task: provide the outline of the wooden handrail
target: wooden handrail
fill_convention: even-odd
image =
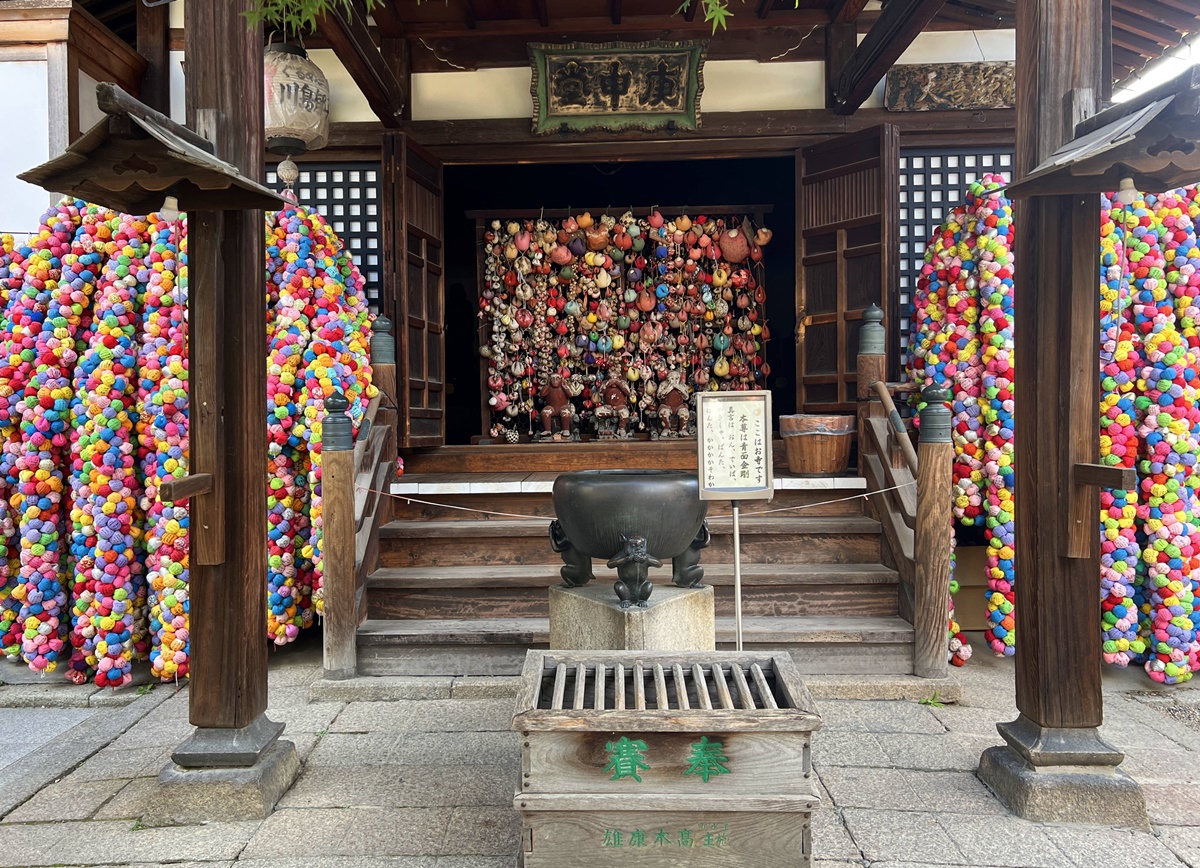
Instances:
[[[922,411],[922,435],[918,452],[897,409],[892,394],[917,391],[917,383],[887,383],[883,378],[885,368],[881,342],[876,335],[875,349],[861,351],[858,358],[859,470],[875,493],[874,514],[880,522],[885,544],[885,562],[894,567],[901,576],[900,614],[914,625],[914,674],[939,679],[947,675],[947,640],[950,560],[952,541],[951,490],[953,449],[949,436],[949,421],[941,396],[929,395],[932,403]]]
[[[918,471],[918,456],[905,427],[902,419],[892,399],[888,384],[877,380],[872,386],[882,404],[890,424],[889,444],[898,448],[908,467],[915,477]]]

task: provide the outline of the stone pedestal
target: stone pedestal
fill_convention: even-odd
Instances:
[[[550,649],[560,650],[715,651],[715,623],[713,590],[710,586],[681,588],[670,585],[656,585],[646,607],[633,606],[622,610],[610,584],[597,582],[580,587],[551,586],[549,599],[550,617]]]
[[[293,742],[278,739],[285,726],[261,714],[249,724],[240,728],[199,727],[172,753],[170,761],[159,775],[158,784],[144,817],[147,823],[155,825],[264,819],[271,814],[276,803],[295,781],[300,769],[300,763]]]
[[[271,745],[254,765],[246,767],[185,768],[171,762],[163,769],[144,817],[148,825],[160,825],[205,822],[231,822],[266,818],[271,814],[277,802],[295,781],[300,769],[300,763],[293,742],[279,739]]]
[[[1124,756],[1102,740],[1094,728],[1043,728],[1022,715],[1015,722],[999,724],[997,728],[1008,745],[986,749],[981,757],[977,775],[1015,815],[1037,822],[1094,824],[1149,829],[1147,810],[1140,784],[1118,768]]]

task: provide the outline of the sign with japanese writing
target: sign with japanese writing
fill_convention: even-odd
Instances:
[[[771,499],[773,492],[771,429],[771,394],[766,391],[747,392],[707,392],[697,395],[700,499],[707,500]]]
[[[703,83],[702,73],[707,43],[701,39],[681,42],[529,44],[534,110],[534,134],[592,129],[657,129],[665,127],[693,130],[699,127],[699,109]]]

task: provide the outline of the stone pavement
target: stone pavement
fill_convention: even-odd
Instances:
[[[319,681],[319,638],[272,655],[269,716],[284,721],[304,763],[301,776],[266,821],[148,828],[140,820],[170,749],[187,735],[187,691],[166,686],[114,694],[50,684],[0,686],[0,866],[186,865],[261,868],[514,868],[520,822],[510,806],[520,763],[517,737],[508,730],[515,679],[378,679],[365,683]],[[993,724],[1014,718],[1012,662],[980,655],[961,671],[962,701],[941,707],[909,701],[819,700],[826,726],[814,736],[813,757],[824,801],[814,818],[814,851],[818,868],[948,866],[991,868],[1138,866],[1157,868],[1200,865],[1200,690],[1156,690],[1140,673],[1109,673],[1106,682],[1106,735],[1128,755],[1124,766],[1145,788],[1153,828],[1143,832],[1033,824],[1010,817],[973,774],[981,750],[1000,741]]]

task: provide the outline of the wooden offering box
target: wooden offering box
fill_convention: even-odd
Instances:
[[[522,865],[526,868],[674,868],[686,865],[719,868],[808,868],[811,864],[810,812],[819,803],[811,768],[810,737],[822,723],[788,653],[695,652],[686,654],[534,650],[527,654],[512,727],[522,734],[522,779],[513,803],[523,817]]]

